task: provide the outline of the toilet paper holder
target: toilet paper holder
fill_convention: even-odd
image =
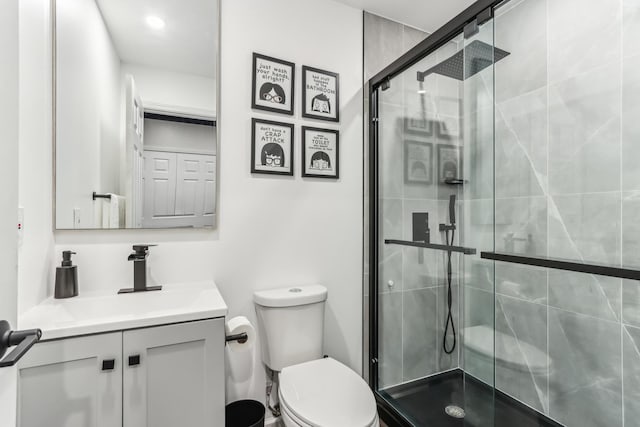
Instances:
[[[237,334],[227,335],[225,338],[225,342],[236,341],[238,341],[238,343],[243,344],[248,341],[248,336],[246,332],[244,332]]]

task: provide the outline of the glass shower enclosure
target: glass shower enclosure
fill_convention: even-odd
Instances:
[[[640,173],[629,156],[640,155],[640,107],[635,106],[640,93],[640,1],[623,0],[554,1],[548,0],[478,1],[369,81],[369,112],[368,349],[368,378],[388,425],[443,426],[640,426],[640,286],[640,228],[636,225],[640,212]],[[611,43],[606,49],[587,23],[598,22]],[[585,42],[595,45],[585,57]]]
[[[501,50],[493,50],[493,20],[489,17],[483,22],[473,21],[467,27],[395,76],[385,79],[373,93],[375,154],[377,165],[372,193],[376,192],[376,225],[377,259],[370,264],[378,266],[375,276],[377,315],[377,353],[372,364],[372,375],[382,396],[415,425],[428,425],[437,420],[491,419],[493,415],[493,386],[494,273],[492,263],[479,259],[480,250],[493,251],[493,63],[495,54],[509,55]],[[477,350],[482,353],[473,369],[474,374],[488,385],[470,376],[461,368],[470,356],[467,351],[471,333],[477,341]],[[479,293],[465,301],[471,284]],[[468,324],[477,325],[474,329],[462,330]],[[464,392],[472,387],[476,394]]]

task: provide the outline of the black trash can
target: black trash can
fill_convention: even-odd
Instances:
[[[261,402],[246,399],[233,402],[227,405],[225,411],[225,427],[264,427],[265,415],[265,407]]]

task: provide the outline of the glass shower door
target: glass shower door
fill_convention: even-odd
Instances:
[[[490,20],[465,35],[460,33],[402,72],[387,81],[372,94],[377,109],[374,113],[377,173],[372,193],[377,205],[376,236],[377,271],[375,278],[378,305],[371,314],[377,317],[377,352],[374,363],[377,393],[394,410],[415,425],[493,425],[493,323],[494,319],[493,264],[479,260],[480,251],[493,249],[493,28]],[[476,341],[470,352],[465,341],[469,333]],[[467,359],[474,363],[471,373],[466,372]]]
[[[464,405],[465,419],[470,426],[494,426],[496,421],[495,408],[495,277],[494,262],[479,258],[482,251],[494,251],[495,211],[494,207],[495,193],[494,166],[494,63],[509,54],[494,46],[493,18],[480,25],[468,24],[465,29],[463,73],[464,99],[463,113],[464,127],[464,197],[463,241],[465,246],[476,248],[476,255],[466,258],[466,274],[463,287],[464,307],[462,336],[463,336],[462,363],[464,375]]]
[[[640,13],[640,2],[614,2],[606,7],[588,7],[575,0],[556,2],[527,0],[496,2],[479,14],[477,2],[371,81],[374,86],[372,170],[373,227],[371,296],[372,341],[371,366],[372,384],[382,407],[397,418],[417,425],[520,426],[605,426],[636,425],[640,412],[640,291],[639,252],[640,178],[637,165],[640,80],[640,50],[635,42]],[[439,36],[454,27],[462,30],[450,40]],[[602,24],[601,31],[593,32],[593,21]]]

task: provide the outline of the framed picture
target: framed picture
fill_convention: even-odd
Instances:
[[[456,138],[460,136],[460,118],[455,116],[439,115],[437,123],[437,129],[438,137],[442,139],[451,139]]]
[[[293,176],[294,127],[293,124],[281,123],[253,118],[252,123],[251,166],[251,173],[286,175]]]
[[[462,179],[462,159],[460,147],[451,145],[446,145],[442,144],[438,146],[438,183],[445,183],[447,180]]]
[[[302,174],[303,177],[313,177],[335,179],[339,179],[339,132],[336,130],[325,129],[302,126],[302,163],[303,161]]]
[[[413,116],[411,117],[404,117],[404,127],[405,133],[411,134],[424,137],[428,137],[434,135],[434,121],[427,117],[423,117]]]
[[[293,115],[294,108],[295,78],[295,64],[290,62],[285,61],[259,54],[253,53],[252,99],[252,108],[290,115]]]
[[[306,66],[302,66],[303,81],[302,102],[303,106],[302,117],[337,122],[339,122],[339,74],[322,70]]]
[[[405,156],[404,155],[405,183],[412,184],[432,184],[433,168],[433,144],[410,140],[406,140],[404,144]]]

